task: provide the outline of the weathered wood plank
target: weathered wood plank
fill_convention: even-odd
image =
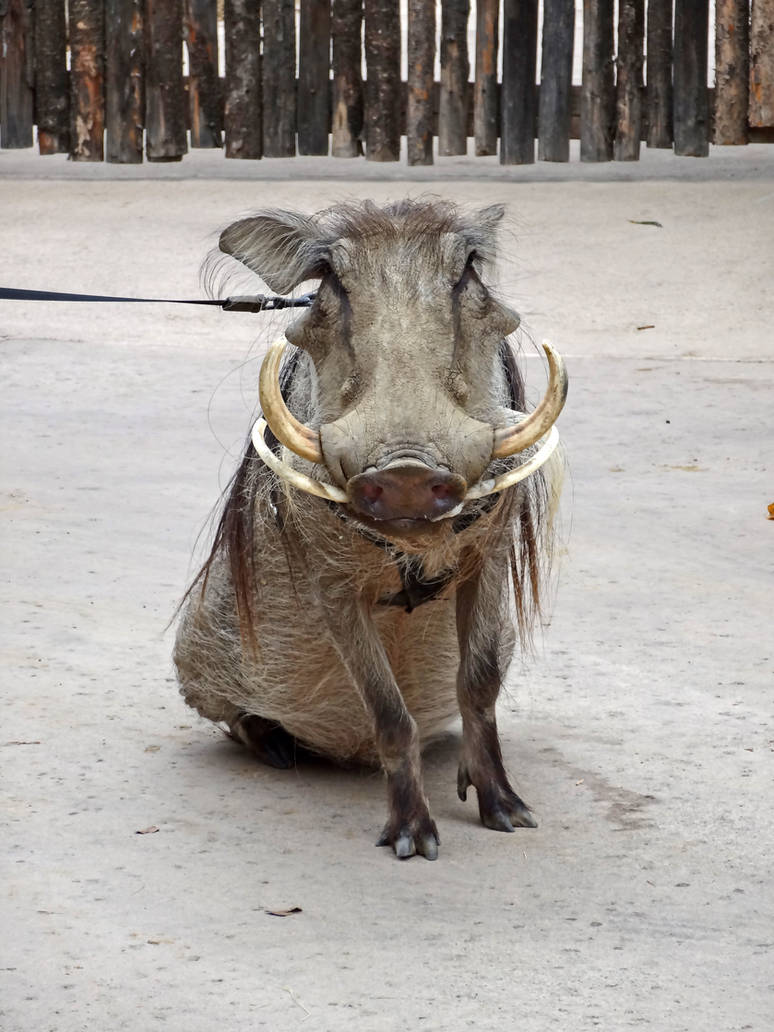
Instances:
[[[614,145],[614,159],[620,161],[639,160],[642,122],[642,108],[641,95],[643,83],[645,13],[644,0],[619,0],[616,113],[616,131]]]
[[[217,0],[185,0],[184,15],[185,38],[188,52],[189,66],[188,96],[191,145],[196,148],[217,148],[221,147],[222,107],[218,67]]]
[[[298,92],[298,152],[303,155],[327,155],[329,147],[330,101],[331,29],[331,0],[301,0],[300,6]]]
[[[433,134],[434,118],[433,101],[435,46],[435,0],[408,0],[408,36],[407,47],[408,69],[407,94],[407,160],[409,165],[428,165],[433,163]]]
[[[499,130],[499,119],[497,74],[499,33],[499,0],[477,0],[475,85],[474,90],[474,121],[475,155],[482,156],[496,153]]]
[[[647,146],[653,148],[671,148],[673,140],[672,35],[673,0],[648,0],[647,15],[647,99],[646,103],[648,128]]]
[[[296,152],[296,90],[295,67],[295,25],[294,0],[263,0],[263,19],[264,39],[263,62],[263,152],[266,157],[293,157]]]
[[[102,0],[69,0],[69,24],[71,59],[71,128],[70,155],[73,160],[92,161],[102,161],[104,152],[103,136],[105,119],[104,102],[104,11]]]
[[[31,9],[24,0],[3,0],[0,6],[0,144],[4,149],[33,147],[33,108],[34,46]]]
[[[183,27],[182,0],[145,0],[146,74],[146,157],[152,162],[179,161],[187,151],[186,104],[182,74],[182,51]]]
[[[501,120],[500,164],[534,164],[537,114],[536,89],[538,0],[504,0],[503,15],[503,66],[500,104]]]
[[[709,0],[676,0],[674,27],[674,83],[673,106],[674,130],[674,154],[685,156],[706,156],[709,152],[710,117],[707,87]]]
[[[225,35],[224,127],[225,139],[225,156],[229,158],[260,159],[263,153],[263,135],[260,36],[260,0],[225,0],[224,9]]]
[[[332,50],[333,70],[331,127],[332,141],[332,153],[334,157],[355,157],[362,154],[363,108],[362,57],[361,39],[363,12],[363,0],[333,0],[332,21]]]
[[[36,0],[34,25],[35,47],[35,102],[39,151],[42,155],[69,151],[69,79],[66,66],[66,43],[65,0]]]
[[[757,127],[774,127],[774,0],[752,0],[751,24],[750,28],[751,42],[749,111],[749,125]]]
[[[538,160],[565,162],[569,161],[570,117],[570,96],[572,81],[575,17],[575,0],[545,0],[542,46],[541,79],[539,94],[538,133]]]
[[[584,0],[583,55],[581,97],[581,140],[580,155],[582,161],[608,161],[612,159],[615,117],[614,66],[614,35],[613,0]]]
[[[106,68],[105,79],[105,101],[106,115],[105,158],[110,163],[141,163],[143,159],[143,135],[145,118],[144,81],[143,0],[106,0],[105,7],[106,20],[105,33]]]
[[[365,48],[367,75],[365,90],[365,110],[366,158],[373,161],[398,161],[400,156],[400,108],[401,102],[400,49],[401,35],[399,0],[365,0]]]
[[[716,80],[713,128],[713,143],[723,145],[747,144],[748,139],[749,63],[749,0],[716,0],[715,11],[715,48]]]
[[[467,31],[470,9],[470,0],[442,0],[440,59],[440,79],[438,145],[439,156],[462,155],[467,154],[467,97],[469,66]]]

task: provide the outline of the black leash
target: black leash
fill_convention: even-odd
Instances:
[[[139,298],[30,290],[13,288],[0,287],[0,300],[41,301],[96,302],[158,303],[218,306],[224,311],[247,312],[255,313],[299,307],[309,307],[314,301],[316,293],[308,293],[297,298],[277,296],[254,295],[229,297],[225,299],[199,299],[195,300],[181,299]]]

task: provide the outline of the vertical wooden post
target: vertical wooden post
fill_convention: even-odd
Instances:
[[[435,29],[435,0],[408,0],[408,40],[407,47],[408,69],[407,126],[407,160],[409,165],[428,165],[433,163],[433,152]]]
[[[534,163],[537,110],[536,74],[537,50],[538,0],[504,0],[503,17],[503,69],[502,74],[500,164],[521,164]]]
[[[219,148],[221,144],[221,103],[218,67],[217,0],[185,0],[184,16],[185,24],[185,36],[189,60],[189,83],[188,94],[190,118],[191,144],[193,148]]]
[[[225,88],[224,109],[225,157],[230,158],[257,159],[262,158],[263,144],[260,33],[260,0],[225,0],[224,10],[225,30]]]
[[[475,155],[480,156],[496,154],[499,122],[497,75],[499,32],[499,0],[477,0],[476,9],[477,14],[476,33],[476,59],[474,93],[474,121]]]
[[[401,34],[399,0],[365,0],[365,49],[367,73],[365,102],[366,158],[373,161],[398,161],[400,157],[400,92],[401,88],[400,67],[400,54]]]
[[[35,103],[37,114],[39,151],[42,155],[69,151],[69,81],[65,60],[66,43],[65,0],[36,0],[35,9]]]
[[[748,140],[749,64],[749,0],[716,0],[715,11],[715,55],[716,73],[713,130],[713,143],[723,145],[747,144]]]
[[[5,0],[0,6],[0,112],[0,145],[4,148],[24,148],[33,146],[33,85],[34,77],[32,13],[25,0]]]
[[[104,11],[102,0],[69,0],[69,24],[71,59],[71,155],[72,160],[103,161],[104,105]]]
[[[542,45],[541,78],[538,121],[538,160],[569,162],[569,147],[571,110],[570,105],[575,18],[575,0],[545,0]]]
[[[581,138],[580,155],[582,161],[610,161],[613,155],[613,137],[615,120],[613,0],[584,0],[583,47],[583,62],[581,96]]]
[[[639,159],[642,124],[642,105],[641,92],[643,84],[644,42],[644,0],[619,0],[616,115],[617,119],[614,152],[615,161],[631,161]]]
[[[440,80],[438,146],[439,155],[463,155],[467,153],[467,108],[469,65],[467,37],[467,28],[470,10],[470,0],[442,0],[442,10],[440,56]]]
[[[333,72],[332,101],[332,156],[337,157],[355,157],[362,154],[361,136],[363,127],[363,91],[361,65],[362,58],[361,41],[363,0],[333,0],[332,23],[331,22]]]
[[[673,0],[648,0],[647,17],[647,146],[651,148],[671,148],[673,139],[672,36],[672,12]]]
[[[298,152],[303,155],[327,155],[330,118],[331,11],[331,0],[301,0],[300,11],[298,89]]]
[[[758,127],[774,127],[774,0],[752,0],[749,117],[750,125]]]
[[[709,152],[709,105],[707,83],[708,59],[708,34],[709,0],[676,0],[674,28],[674,89],[673,106],[674,128],[674,154],[685,156],[706,156]]]
[[[148,160],[152,162],[179,161],[187,150],[186,108],[182,74],[182,43],[183,33],[182,0],[145,0],[146,8],[145,30],[146,40],[146,150]]]
[[[264,51],[263,56],[263,150],[265,157],[290,157],[296,154],[296,90],[295,13],[294,0],[263,0]]]
[[[143,0],[105,0],[106,26],[106,161],[118,163],[141,163],[143,159],[143,132],[145,119],[144,80]]]

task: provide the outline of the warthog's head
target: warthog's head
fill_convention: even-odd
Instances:
[[[371,204],[343,207],[312,217],[281,211],[265,211],[231,225],[221,234],[220,247],[259,274],[272,290],[285,294],[312,278],[321,280],[315,303],[285,331],[287,339],[310,356],[314,369],[312,400],[303,425],[288,411],[278,389],[277,374],[281,345],[262,373],[261,400],[267,422],[280,441],[297,454],[326,469],[333,486],[326,495],[344,503],[365,522],[389,533],[405,533],[458,513],[466,499],[488,493],[480,483],[492,461],[526,449],[548,431],[563,405],[566,383],[560,359],[550,351],[552,377],[547,396],[530,418],[512,411],[513,383],[503,359],[503,340],[519,326],[519,315],[492,295],[481,279],[484,267],[494,254],[494,236],[504,210],[496,205],[465,217],[448,204],[406,201],[381,209]]]

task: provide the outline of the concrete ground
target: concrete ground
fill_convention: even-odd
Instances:
[[[772,855],[774,522],[766,519],[774,494],[774,146],[718,152],[705,162],[647,153],[639,166],[543,166],[502,170],[494,163],[458,159],[430,171],[322,161],[240,163],[194,153],[180,165],[119,169],[0,151],[0,285],[155,296],[198,296],[197,268],[220,226],[249,208],[269,204],[314,209],[346,196],[383,199],[429,191],[470,205],[504,201],[512,221],[503,243],[502,285],[537,340],[548,335],[567,356],[572,388],[560,425],[568,457],[559,588],[535,658],[514,667],[500,715],[506,760],[541,827],[504,836],[479,827],[475,803],[456,800],[456,735],[426,755],[427,789],[442,836],[440,860],[400,862],[374,844],[385,813],[381,776],[318,765],[285,772],[262,768],[179,701],[171,667],[169,620],[190,572],[198,534],[233,466],[254,410],[258,355],[282,324],[275,318],[169,306],[0,303],[2,362],[3,675],[0,1026],[4,1032],[315,1030],[556,1030],[650,1028],[663,1032],[766,1032],[774,1012],[774,923]],[[525,359],[534,397],[543,383],[542,365]]]

